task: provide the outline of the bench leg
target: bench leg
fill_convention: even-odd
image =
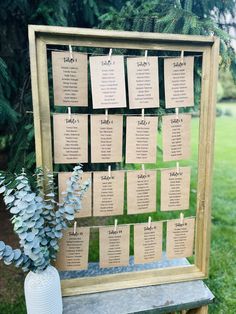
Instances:
[[[208,306],[206,305],[207,306],[203,306],[199,308],[195,309],[194,309],[187,311],[187,314],[208,314]]]

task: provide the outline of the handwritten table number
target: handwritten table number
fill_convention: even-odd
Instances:
[[[60,52],[52,51],[52,67],[53,81],[54,103],[57,106],[79,106],[84,107],[88,106],[88,70],[87,55],[76,52],[73,52],[72,59],[69,52]]]
[[[61,163],[71,163],[88,162],[88,115],[72,114],[74,115],[62,114],[54,114],[53,117],[54,144],[54,161],[56,164]]]
[[[157,133],[158,117],[149,117],[145,116],[144,118],[135,116],[133,117],[127,117],[126,134],[126,163],[156,163],[156,153],[157,149],[156,147],[157,137]]]
[[[112,55],[110,60],[108,56],[93,56],[89,58],[90,62],[91,82],[92,90],[93,109],[104,108],[122,108],[126,107],[125,77],[124,70],[124,57]]]
[[[194,57],[188,56],[190,57],[178,58],[164,58],[164,74],[165,96],[165,102],[166,108],[170,108],[189,107],[194,106],[194,88],[193,79]]]
[[[131,171],[127,172],[127,210],[128,214],[134,214],[154,212],[156,211],[156,171],[147,170],[145,171]]]
[[[63,271],[84,270],[88,268],[88,259],[89,247],[90,227],[80,227],[76,229],[76,233],[75,234],[73,228],[70,228],[65,231],[63,237],[60,241],[59,246],[60,247],[58,255],[56,264],[59,269]]]
[[[129,109],[146,108],[155,108],[159,107],[159,91],[158,68],[158,57],[139,57],[137,58],[127,58],[128,87],[129,93]]]
[[[104,227],[99,227],[99,244],[100,266],[101,268],[116,267],[123,266],[127,266],[129,263],[129,254],[130,232],[130,226],[117,226],[116,230],[114,230],[114,226],[108,226]]]
[[[120,115],[108,115],[108,118],[104,115],[91,115],[91,163],[102,163],[121,162],[122,160],[123,121],[123,117]]]
[[[178,173],[176,168],[166,169],[161,169],[161,211],[185,210],[189,209],[190,185],[191,167],[180,167]]]
[[[163,129],[163,161],[182,160],[189,159],[191,155],[191,114],[179,114],[178,116],[174,115],[166,115],[162,117]]]
[[[171,259],[174,258],[178,258],[189,257],[193,255],[194,233],[195,218],[185,218],[181,224],[181,219],[169,220],[167,223],[167,241],[166,239],[167,246],[166,250],[167,254],[167,257]]]
[[[110,175],[109,175],[108,171],[104,172],[94,172],[93,177],[94,181],[93,188],[93,216],[104,216],[121,215],[123,214],[124,200],[124,171],[112,171]]]
[[[134,225],[134,260],[135,264],[142,264],[146,263],[155,262],[161,259],[162,255],[162,231],[163,229],[162,222],[152,222],[149,227],[147,223],[137,224]]]

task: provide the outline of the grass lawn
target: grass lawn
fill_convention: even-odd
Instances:
[[[206,282],[216,297],[215,303],[210,306],[210,313],[219,314],[232,314],[236,312],[236,266],[235,268],[236,252],[235,246],[236,238],[236,229],[235,225],[236,219],[236,189],[235,185],[236,167],[236,120],[235,116],[222,116],[216,120],[216,137],[215,160],[215,166],[213,190],[213,211],[212,238],[210,268],[210,278]],[[12,274],[11,280],[7,280],[7,288],[11,293],[7,292],[3,294],[0,289],[0,313],[9,314],[18,314],[25,313],[23,295],[22,284],[16,283],[21,287],[16,290],[17,298],[11,298],[14,291],[14,274]],[[197,170],[196,166],[197,152],[198,126],[198,119],[193,119],[192,135],[193,159],[191,163],[192,167],[191,194],[191,211],[186,212],[186,216],[194,215],[194,210],[196,191],[196,180]],[[130,221],[135,222],[142,221],[146,221],[148,215],[137,215],[130,218],[130,216],[119,217],[119,223],[124,223]],[[154,220],[167,219],[173,217],[177,217],[180,213],[166,213],[162,214],[159,212],[152,215]],[[98,249],[93,249],[90,255],[91,259],[96,260],[98,256]],[[7,274],[7,267],[0,264],[1,276],[3,272]],[[98,245],[96,239],[94,239],[93,248]],[[158,160],[158,168],[163,166],[160,160]],[[236,107],[231,104],[230,107],[235,111]],[[158,200],[158,210],[159,208],[159,198]]]
[[[217,118],[216,131],[215,164],[213,191],[213,210],[212,214],[213,218],[212,231],[211,258],[210,263],[210,276],[207,282],[210,288],[216,296],[216,300],[215,304],[210,306],[210,313],[232,314],[236,312],[236,251],[235,247],[236,239],[236,187],[235,183],[236,173],[236,118],[225,117]]]

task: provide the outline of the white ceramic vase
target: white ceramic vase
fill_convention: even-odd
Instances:
[[[25,278],[24,287],[26,304],[27,310],[27,314],[61,314],[63,306],[62,305],[62,300],[60,280],[58,271],[52,266],[48,266],[45,270],[39,273],[29,272]]]

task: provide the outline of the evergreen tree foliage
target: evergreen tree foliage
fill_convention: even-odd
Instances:
[[[114,8],[100,17],[100,28],[131,31],[169,33],[197,35],[210,35],[219,37],[221,41],[220,50],[221,58],[220,67],[230,69],[236,83],[236,58],[234,49],[231,46],[231,39],[227,31],[227,25],[218,22],[223,20],[227,14],[234,17],[235,1],[231,1],[189,0],[132,0],[126,2],[120,10]],[[195,104],[194,109],[197,109],[200,102],[201,88],[201,61],[196,57],[194,71],[194,96]],[[157,110],[160,115],[164,105],[164,89],[163,74],[160,77],[160,104],[161,108]],[[160,68],[162,74],[163,72],[163,59],[160,59]],[[162,54],[162,52],[158,51],[154,54]],[[174,54],[179,56],[179,51]],[[170,52],[164,52],[166,56]],[[153,54],[150,50],[149,54]]]
[[[8,170],[18,172],[22,167],[34,169],[35,163],[33,121],[32,113],[26,113],[32,110],[32,106],[30,76],[28,43],[28,24],[51,25],[61,26],[90,27],[97,25],[99,16],[105,12],[112,5],[112,1],[84,0],[80,1],[76,0],[43,0],[39,1],[23,0],[1,0],[0,5],[0,21],[1,33],[0,56],[0,116],[1,144],[0,151],[5,150],[8,154]]]
[[[1,132],[0,145],[0,150],[5,149],[8,153],[8,170],[17,172],[23,167],[31,169],[35,166],[33,116],[26,111],[32,111],[32,106],[30,76],[28,48],[28,24],[33,24],[80,27],[95,27],[128,30],[209,35],[213,34],[221,38],[221,47],[222,65],[230,69],[235,80],[236,67],[235,54],[230,44],[230,39],[227,33],[227,26],[222,24],[228,13],[234,16],[235,0],[217,1],[209,0],[132,0],[127,2],[123,0],[112,1],[108,0],[49,0],[32,1],[28,0],[0,0],[0,23],[1,31],[0,54],[0,128]],[[196,81],[196,89],[199,89],[199,81]],[[196,73],[199,77],[201,73]]]
[[[235,52],[231,45],[231,39],[227,31],[227,24],[219,23],[224,19],[227,14],[234,17],[235,13],[235,0],[225,1],[218,0],[214,1],[210,0],[133,0],[126,2],[120,11],[114,8],[99,18],[101,22],[100,27],[102,28],[149,32],[172,33],[180,34],[203,35],[209,35],[218,36],[221,40],[220,50],[221,58],[221,66],[230,69],[236,82],[236,59]]]
[[[12,108],[10,104],[9,99],[11,95],[11,89],[15,87],[14,86],[11,81],[7,66],[3,59],[0,56],[0,124],[1,132],[4,132],[4,126],[9,122],[7,121],[11,121],[11,125],[9,125],[9,127],[12,131],[16,125],[17,120],[18,116],[17,112]]]

